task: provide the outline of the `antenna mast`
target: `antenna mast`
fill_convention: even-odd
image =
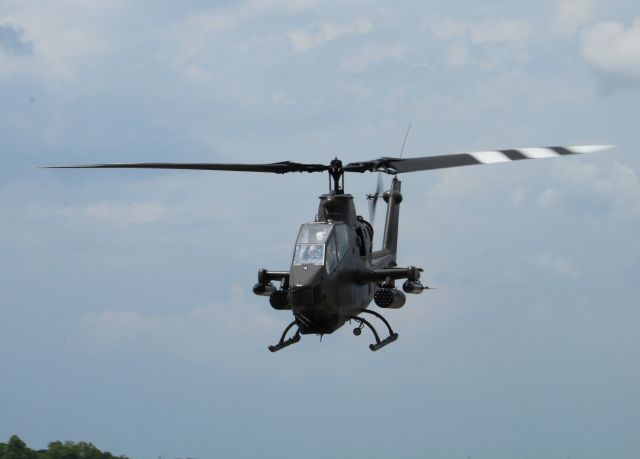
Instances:
[[[410,121],[405,135],[401,150],[400,154],[400,158],[402,158],[402,156],[405,146],[406,142],[411,126],[411,121]]]

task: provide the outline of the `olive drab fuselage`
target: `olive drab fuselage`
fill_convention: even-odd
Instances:
[[[419,282],[420,268],[396,268],[396,253],[398,232],[399,206],[402,200],[400,181],[394,178],[391,189],[385,192],[382,196],[387,204],[387,210],[382,249],[373,251],[373,229],[371,224],[356,214],[352,196],[336,191],[320,196],[320,203],[315,221],[303,224],[300,229],[294,249],[290,272],[259,270],[258,283],[254,287],[254,294],[270,296],[270,303],[275,309],[292,311],[294,320],[285,330],[279,343],[268,348],[274,352],[300,340],[300,334],[331,334],[349,321],[354,320],[360,325],[353,332],[358,336],[365,325],[372,331],[376,342],[369,347],[376,350],[396,340],[398,335],[394,333],[387,321],[379,313],[367,309],[372,300],[381,308],[398,308],[403,306],[406,300],[403,292],[395,288],[395,280],[406,278],[403,290],[409,293],[421,293],[424,288]],[[384,340],[380,338],[375,328],[361,314],[372,315],[383,321],[390,333]],[[298,329],[293,337],[285,340],[286,333],[295,325]],[[280,289],[276,289],[270,281],[281,281]]]
[[[358,282],[358,272],[364,268],[371,268],[372,243],[373,231],[370,225],[356,214],[352,196],[347,194],[337,195],[326,194],[320,197],[317,222],[302,225],[297,242],[290,271],[289,286],[289,301],[296,321],[302,334],[329,334],[339,328],[348,320],[355,316],[371,302],[378,286],[373,282]],[[318,235],[325,235],[321,245],[324,250],[324,255],[321,260],[305,260],[297,255],[308,246],[314,246],[313,242],[303,238],[307,232],[311,232],[314,239]]]

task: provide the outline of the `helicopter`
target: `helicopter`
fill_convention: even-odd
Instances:
[[[398,174],[456,167],[583,154],[609,149],[612,145],[578,145],[580,146],[507,149],[409,158],[382,157],[377,159],[345,164],[337,157],[328,164],[312,164],[287,161],[261,164],[227,163],[124,163],[47,166],[47,168],[119,168],[176,169],[273,173],[329,173],[329,193],[322,194],[314,220],[301,225],[295,244],[290,269],[286,271],[259,269],[257,282],[252,293],[269,298],[270,306],[277,310],[290,310],[294,319],[284,330],[277,344],[267,347],[272,353],[301,341],[301,335],[315,334],[321,336],[335,332],[348,322],[355,321],[354,335],[360,336],[365,326],[371,331],[375,342],[369,345],[370,351],[376,351],[397,340],[398,335],[381,313],[367,308],[372,301],[382,309],[398,309],[406,304],[406,294],[420,294],[429,289],[421,280],[423,269],[415,266],[398,267],[397,254],[400,206],[403,200]],[[381,248],[373,250],[373,225],[356,213],[353,196],[344,191],[344,174],[348,173],[379,172],[376,192],[366,196],[370,205],[370,219],[372,222],[378,201],[381,197],[387,205]],[[382,322],[386,328],[386,336],[382,337],[374,325],[362,315],[370,316]],[[393,176],[390,188],[384,192],[381,172]],[[296,332],[286,338],[293,327]],[[401,289],[395,284],[403,280]]]

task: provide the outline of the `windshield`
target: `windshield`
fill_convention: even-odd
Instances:
[[[326,224],[312,223],[307,224],[303,224],[300,229],[298,237],[296,242],[299,244],[301,243],[312,244],[324,244],[326,241],[332,229],[332,225]]]
[[[293,262],[294,265],[318,265],[322,266],[324,263],[324,258],[325,246],[320,244],[297,244],[295,250]]]
[[[324,265],[325,257],[325,245],[332,230],[332,225],[326,224],[311,223],[302,225],[297,238],[293,261],[293,265]]]

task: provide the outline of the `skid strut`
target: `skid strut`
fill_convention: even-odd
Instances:
[[[275,352],[300,341],[300,330],[298,329],[294,335],[294,336],[286,340],[284,340],[289,330],[295,325],[296,325],[296,321],[294,321],[288,325],[283,332],[279,342],[275,345],[268,346],[268,348],[271,352]]]
[[[361,325],[353,330],[354,335],[359,336],[363,327],[366,325],[372,332],[376,341],[375,345],[370,343],[369,347],[371,351],[376,351],[389,344],[397,340],[398,334],[393,331],[389,323],[383,316],[376,312],[364,309],[366,310],[361,310],[361,313],[365,313],[373,315],[383,321],[387,328],[389,333],[389,336],[383,340],[381,340],[374,326],[368,321],[362,317],[352,316],[351,319],[354,320]]]

